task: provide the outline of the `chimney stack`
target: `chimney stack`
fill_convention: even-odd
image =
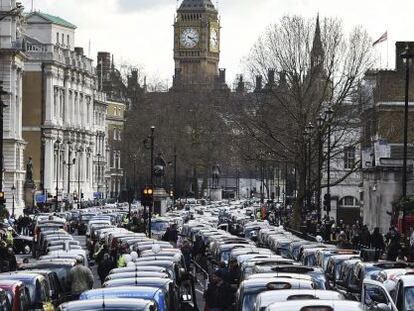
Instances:
[[[256,78],[255,92],[261,91],[262,89],[262,81],[263,79],[261,75],[257,75]]]
[[[83,56],[84,55],[84,51],[82,47],[75,47],[74,49],[76,54],[80,56]]]

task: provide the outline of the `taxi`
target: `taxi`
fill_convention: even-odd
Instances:
[[[256,278],[248,280],[243,281],[240,285],[238,290],[236,294],[236,311],[253,310],[257,295],[265,291],[269,291],[291,289],[315,289],[315,283],[310,280],[299,279],[285,278],[281,277],[279,278]]]
[[[58,311],[88,311],[92,310],[97,311],[106,311],[110,310],[125,311],[158,311],[157,307],[155,302],[151,300],[139,299],[119,298],[114,299],[101,299],[81,300],[65,303],[59,306]]]

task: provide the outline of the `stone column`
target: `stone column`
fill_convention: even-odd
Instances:
[[[55,167],[55,160],[56,154],[54,150],[54,142],[52,138],[48,137],[47,136],[44,140],[45,147],[44,150],[45,154],[44,155],[44,188],[49,190],[47,191],[51,192],[49,191],[54,191],[55,187],[54,177],[56,168]]]

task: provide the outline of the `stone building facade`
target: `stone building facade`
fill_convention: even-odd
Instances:
[[[25,166],[23,160],[23,155],[25,146],[25,142],[22,136],[22,79],[24,67],[25,57],[23,46],[22,23],[22,8],[19,3],[14,0],[5,0],[0,2],[0,81],[2,82],[3,90],[8,93],[3,95],[2,99],[4,103],[3,114],[3,157],[4,161],[3,182],[3,190],[5,194],[6,202],[6,206],[10,213],[12,212],[13,198],[12,188],[15,188],[14,202],[15,208],[15,215],[21,214],[24,207],[23,194],[23,190],[25,178]]]
[[[363,210],[364,222],[371,228],[380,227],[382,233],[387,232],[391,222],[392,204],[400,198],[402,193],[403,134],[404,120],[405,86],[405,65],[400,57],[407,45],[412,54],[414,50],[414,42],[396,42],[396,70],[380,70],[367,72],[364,85],[364,97],[368,98],[363,108],[363,131],[362,154],[363,182]],[[411,86],[409,94],[408,151],[408,176],[407,195],[411,196],[414,192],[413,176],[414,152],[413,142],[414,138],[414,90]],[[410,86],[414,85],[413,70],[411,65],[410,74]]]
[[[123,82],[121,74],[119,70],[115,68],[114,57],[108,52],[99,52],[97,58],[97,73],[99,89],[106,95],[107,99],[106,130],[105,136],[106,142],[105,148],[99,152],[102,158],[98,163],[105,163],[99,178],[99,189],[105,189],[102,195],[106,198],[118,199],[124,185],[123,154],[123,137],[125,118],[125,113],[129,106],[129,99],[127,85]]]
[[[105,110],[104,97],[96,94],[96,71],[93,65],[93,61],[85,56],[82,48],[74,47],[76,26],[58,17],[40,12],[31,12],[26,19],[27,60],[23,80],[23,136],[27,143],[25,154],[25,160],[32,156],[34,180],[39,190],[52,199],[58,189],[58,200],[66,199],[70,201],[83,196],[83,199],[92,199],[98,190],[95,183],[97,154],[105,149],[105,139],[101,136],[105,133],[104,126],[106,117]]]

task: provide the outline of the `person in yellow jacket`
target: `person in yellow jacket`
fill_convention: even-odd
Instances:
[[[117,262],[117,266],[118,268],[125,267],[127,266],[128,262],[130,262],[132,259],[130,254],[124,254],[120,256]]]
[[[13,247],[14,241],[13,237],[13,233],[12,228],[8,228],[6,234],[6,242],[8,247]]]

